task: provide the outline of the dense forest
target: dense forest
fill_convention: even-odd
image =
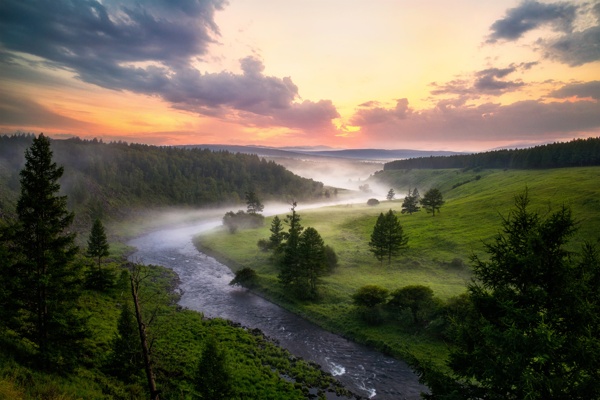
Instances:
[[[467,155],[460,155],[429,157],[424,157],[393,161],[384,165],[384,170],[420,169],[482,168],[505,169],[537,169],[592,166],[600,165],[600,138],[588,138],[586,139],[578,139],[564,143],[553,143],[524,149],[504,150],[499,150]]]
[[[305,201],[320,196],[323,191],[322,183],[299,177],[277,164],[254,155],[202,149],[187,149],[115,142],[105,143],[101,141],[74,138],[63,140],[51,140],[56,162],[65,167],[65,174],[61,181],[61,187],[64,194],[68,196],[70,209],[76,210],[90,210],[90,219],[120,212],[127,207],[184,206],[207,206],[219,204],[242,204],[246,191],[253,190],[262,200],[279,199],[296,199]],[[24,151],[31,145],[34,135],[26,134],[0,135],[0,185],[4,188],[0,197],[0,212],[8,212],[16,200],[19,187],[19,172],[24,166]]]

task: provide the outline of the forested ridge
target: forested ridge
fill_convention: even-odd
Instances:
[[[308,199],[320,196],[323,190],[322,183],[299,177],[277,164],[254,155],[202,149],[187,149],[118,142],[105,143],[101,141],[74,138],[63,140],[51,140],[56,162],[65,167],[65,174],[61,181],[61,189],[68,197],[70,207],[75,210],[89,209],[92,218],[116,212],[123,207],[152,207],[165,205],[176,206],[204,206],[243,203],[244,193],[253,189],[263,200],[276,199]],[[19,186],[18,172],[24,165],[24,150],[30,146],[34,136],[28,134],[0,135],[0,185],[5,189],[0,197],[0,210],[5,212],[16,199]]]
[[[417,169],[443,169],[466,168],[519,169],[538,169],[571,167],[594,166],[600,165],[600,138],[578,139],[564,143],[554,143],[523,149],[516,149],[510,150],[506,149],[466,155],[438,156],[414,158],[389,162],[384,165],[384,170]]]

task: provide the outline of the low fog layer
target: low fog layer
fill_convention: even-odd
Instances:
[[[364,185],[369,177],[378,171],[383,170],[383,163],[378,161],[341,159],[326,157],[312,157],[308,156],[305,158],[288,158],[272,157],[270,159],[286,168],[295,174],[300,176],[322,182],[327,186],[356,191],[359,191],[359,186]],[[385,198],[389,188],[378,185],[372,182],[368,182],[369,186],[372,192],[371,196],[379,199]]]

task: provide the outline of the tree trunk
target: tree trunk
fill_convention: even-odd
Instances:
[[[135,306],[136,319],[138,324],[140,339],[143,355],[150,396],[151,400],[159,400],[159,391],[157,391],[150,360],[149,348],[148,347],[145,326],[142,319],[140,307],[137,294],[137,290],[133,276],[130,276],[132,294]]]

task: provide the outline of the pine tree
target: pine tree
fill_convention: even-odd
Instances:
[[[278,216],[274,216],[271,225],[270,230],[271,234],[269,238],[269,248],[277,252],[279,251],[284,238],[283,231],[283,227],[281,221]]]
[[[300,222],[300,217],[295,210],[297,205],[294,201],[291,208],[292,214],[287,214],[285,221],[289,226],[289,230],[284,234],[285,242],[283,246],[283,256],[280,265],[279,281],[287,288],[291,288],[295,286],[299,277],[300,261],[300,256],[298,250],[299,241],[303,228]]]
[[[597,291],[600,280],[600,257],[593,246],[585,245],[579,263],[567,244],[577,228],[569,209],[564,207],[544,218],[529,210],[529,200],[526,192],[515,197],[515,209],[503,221],[502,230],[491,243],[486,244],[487,257],[473,256],[473,280],[468,286],[470,310],[466,317],[455,321],[456,345],[451,355],[449,365],[453,372],[452,376],[437,373],[425,370],[423,375],[433,392],[430,398],[501,399],[600,399],[600,296]]]
[[[99,270],[101,266],[101,262],[102,258],[109,255],[109,246],[106,234],[103,226],[100,220],[96,219],[93,224],[87,244],[88,244],[87,253],[89,257],[97,258],[97,263]]]
[[[114,375],[125,381],[132,381],[134,377],[139,380],[142,376],[144,367],[140,346],[140,342],[137,324],[130,304],[125,302],[122,307],[117,326],[117,333],[112,342],[112,352],[109,359],[109,368]]]
[[[398,255],[401,251],[407,247],[408,237],[404,234],[403,229],[395,213],[390,209],[386,214],[380,213],[373,230],[369,244],[370,250],[381,263],[387,257],[390,266],[392,257]]]
[[[231,381],[231,374],[227,364],[226,355],[220,347],[214,336],[209,336],[202,352],[197,371],[196,386],[201,399],[216,400],[232,398],[233,388]]]
[[[264,205],[259,201],[258,197],[254,191],[249,191],[245,193],[245,195],[247,206],[247,212],[250,214],[257,214],[262,212],[264,208]]]
[[[317,286],[319,282],[319,278],[325,274],[327,266],[327,260],[325,252],[325,246],[323,240],[317,230],[309,226],[300,236],[298,248],[300,264],[299,266],[300,272],[305,279],[300,290],[303,290],[305,285],[307,290],[302,292],[308,297],[313,298],[317,296]]]
[[[44,367],[59,364],[65,367],[72,367],[82,346],[82,341],[87,335],[85,321],[77,312],[77,304],[80,293],[80,270],[73,262],[77,249],[74,244],[75,234],[67,231],[75,215],[67,210],[67,196],[57,196],[61,185],[57,182],[63,173],[63,168],[56,165],[52,160],[50,141],[41,133],[25,152],[26,166],[21,172],[21,192],[17,205],[18,221],[15,230],[15,239],[16,249],[23,256],[15,271],[15,290],[13,294],[20,300],[22,323],[19,333],[36,343]]]
[[[409,190],[408,194],[405,197],[402,205],[402,209],[401,213],[403,214],[407,213],[412,216],[412,213],[420,211],[420,207],[418,206],[419,202],[419,194],[417,188],[415,188],[414,191]]]

